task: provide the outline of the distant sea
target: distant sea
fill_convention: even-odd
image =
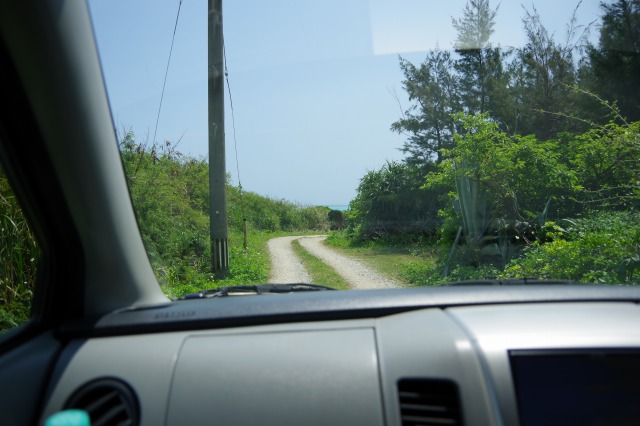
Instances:
[[[333,210],[346,211],[350,208],[349,207],[348,205],[327,205],[325,206]]]

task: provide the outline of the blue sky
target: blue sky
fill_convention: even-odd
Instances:
[[[354,197],[359,180],[367,171],[379,168],[387,161],[400,160],[404,137],[389,131],[390,125],[401,116],[396,93],[404,110],[410,105],[402,90],[402,77],[398,64],[398,54],[414,62],[421,62],[427,50],[437,47],[450,49],[455,38],[450,17],[460,17],[465,0],[331,0],[317,1],[295,0],[223,0],[224,30],[230,82],[235,111],[237,146],[242,184],[246,190],[307,205],[346,204]],[[179,0],[89,0],[115,124],[118,129],[132,129],[140,142],[152,139]],[[207,0],[183,0],[175,40],[156,140],[179,142],[178,151],[200,159],[207,157]],[[517,46],[523,42],[520,2],[503,0],[499,9],[493,43],[505,46]],[[545,24],[562,39],[564,28],[577,2],[562,0],[537,0],[535,4]],[[237,177],[230,110],[227,96],[226,118],[227,170],[237,185]],[[582,24],[597,19],[599,1],[585,0],[577,16]]]

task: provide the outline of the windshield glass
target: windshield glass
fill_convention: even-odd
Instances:
[[[638,219],[640,127],[640,0],[500,2],[492,0],[308,1],[117,1],[89,0],[124,166],[140,227],[155,273],[166,293],[175,297],[199,290],[239,284],[308,282],[344,289],[437,285],[460,280],[527,278],[635,285],[640,271],[640,227]]]

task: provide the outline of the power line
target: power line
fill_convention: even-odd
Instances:
[[[224,68],[225,78],[228,90],[232,120],[232,125],[234,144],[236,167],[238,179],[239,193],[239,199],[244,227],[244,249],[248,250],[247,222],[243,197],[243,190],[240,177],[239,158],[238,153],[236,132],[234,108],[230,84],[229,82],[226,53],[226,47],[224,41],[224,35],[223,37],[223,50]]]
[[[234,109],[231,91],[228,74],[227,62],[226,53],[226,47],[223,40],[223,48],[224,66],[225,78],[228,90],[229,96],[231,113],[232,117],[232,125],[234,144],[235,156],[239,187],[242,195],[242,188],[240,176],[239,162],[236,133],[235,118]]]
[[[171,44],[169,55],[166,68],[165,73],[162,91],[157,116],[154,132],[153,141],[154,144],[156,141],[156,137],[159,120],[163,98],[167,79],[170,62],[176,33],[180,11],[181,5],[183,0],[180,0],[177,12]]]

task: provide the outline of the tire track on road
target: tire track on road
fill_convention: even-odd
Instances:
[[[294,240],[301,238],[300,236],[291,236],[287,237],[279,237],[268,240],[268,247],[271,258],[272,264],[269,283],[311,283],[311,277],[297,255],[295,254],[291,245]]]
[[[390,288],[402,287],[397,281],[379,273],[359,260],[338,253],[325,245],[326,235],[317,235],[313,236],[293,236],[276,238],[269,240],[268,245],[272,260],[272,266],[270,282],[275,283],[296,283],[300,282],[311,283],[311,278],[301,261],[295,254],[291,246],[293,241],[298,240],[303,248],[332,268],[348,282],[352,289]]]

